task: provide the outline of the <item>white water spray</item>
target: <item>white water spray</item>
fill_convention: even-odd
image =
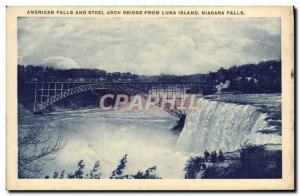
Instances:
[[[271,135],[267,137],[262,137],[262,134],[256,132],[267,127],[267,123],[265,120],[266,114],[259,113],[255,107],[248,105],[240,105],[232,103],[228,103],[204,99],[200,99],[200,110],[195,113],[192,112],[187,115],[184,128],[179,136],[177,143],[178,147],[188,153],[202,154],[205,150],[212,151],[221,149],[224,152],[233,151],[237,149],[246,142],[258,144],[259,143],[273,143],[275,139],[277,143],[282,138],[279,136]]]

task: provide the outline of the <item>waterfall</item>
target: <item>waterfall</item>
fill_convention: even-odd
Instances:
[[[263,143],[269,141],[270,138],[263,137],[257,131],[266,128],[267,124],[266,120],[267,114],[257,111],[256,107],[249,105],[243,105],[210,100],[201,98],[199,101],[199,110],[196,112],[189,112],[187,115],[184,127],[178,138],[177,143],[178,147],[188,153],[203,153],[205,150],[212,151],[221,149],[224,152],[237,150],[240,146],[246,142],[255,143]],[[261,141],[260,137],[265,139]]]

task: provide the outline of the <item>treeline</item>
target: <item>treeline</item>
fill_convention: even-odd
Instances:
[[[252,93],[281,93],[281,61],[265,61],[257,64],[249,64],[238,66],[233,66],[229,69],[225,69],[221,67],[217,72],[210,72],[209,75],[213,83],[212,85],[215,87],[221,83],[226,83],[226,80],[229,84],[229,87],[221,90],[224,92],[229,92]],[[216,87],[213,91],[216,92]]]
[[[56,69],[52,67],[42,66],[36,65],[38,66],[30,65],[26,66],[22,65],[18,65],[18,78],[20,82],[32,82],[36,81],[43,82],[79,82],[157,82],[161,83],[174,82],[198,82],[202,81],[205,82],[208,78],[208,76],[204,74],[199,74],[178,76],[170,74],[163,74],[155,76],[148,76],[135,74],[128,72],[120,73],[122,72],[115,72],[111,73],[104,70],[83,68],[77,69]]]
[[[118,72],[109,73],[104,70],[83,68],[79,69],[56,69],[52,67],[42,66],[36,66],[30,65],[26,66],[22,65],[18,65],[18,77],[19,85],[21,85],[25,82],[32,82],[37,81],[41,82],[45,81],[62,82],[153,82],[162,83],[171,82],[178,83],[178,82],[185,83],[202,82],[208,86],[205,87],[206,94],[217,92],[217,87],[227,82],[229,86],[218,91],[225,92],[254,93],[281,93],[281,61],[265,61],[257,64],[235,65],[227,69],[221,67],[217,72],[210,72],[207,74],[202,74],[184,75],[180,76],[168,74],[163,74],[155,76],[148,76],[135,74],[128,72],[124,73]]]

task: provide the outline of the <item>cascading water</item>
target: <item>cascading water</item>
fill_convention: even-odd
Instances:
[[[212,151],[221,149],[224,152],[237,150],[240,146],[246,142],[258,144],[271,143],[278,143],[281,138],[280,136],[276,135],[261,134],[256,132],[265,129],[268,125],[266,120],[267,115],[258,111],[256,107],[249,105],[242,105],[231,103],[227,103],[218,101],[214,101],[206,99],[199,99],[199,111],[195,112],[189,112],[186,118],[185,125],[177,141],[178,147],[188,153],[202,154],[205,150]]]

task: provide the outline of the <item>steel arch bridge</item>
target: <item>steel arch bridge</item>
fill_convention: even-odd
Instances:
[[[200,92],[200,94],[204,84],[198,83],[135,83],[113,82],[99,82],[95,83],[79,82],[27,82],[34,85],[34,100],[33,109],[35,113],[39,113],[43,111],[48,107],[63,99],[64,99],[72,95],[80,93],[91,90],[108,90],[120,92],[123,92],[130,95],[134,95],[139,94],[146,100],[152,94],[157,94],[161,92],[165,93],[168,97],[169,94],[173,95],[174,93],[179,94],[186,94],[189,89],[193,86],[197,86]],[[171,104],[166,103],[166,107],[162,108],[171,115],[181,118],[180,117],[185,113],[175,107],[171,108]],[[161,98],[156,105],[160,107],[162,103]]]

